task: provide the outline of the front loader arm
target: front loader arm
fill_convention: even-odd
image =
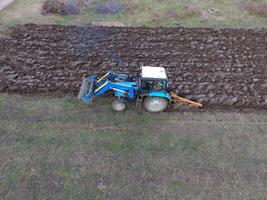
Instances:
[[[112,90],[115,91],[120,91],[123,95],[123,97],[125,97],[129,96],[133,97],[135,92],[135,88],[133,86],[129,85],[121,84],[118,82],[119,83],[114,83],[108,80],[101,85],[95,88],[95,90],[90,93],[90,92],[83,96],[83,98],[82,98],[85,103],[89,103],[90,101],[94,97],[100,96],[103,94]]]
[[[101,94],[102,90],[108,88],[112,82],[112,81],[117,79],[125,81],[129,78],[127,77],[129,76],[121,74],[117,74],[111,71],[105,74],[105,75],[98,79],[97,76],[93,75],[93,76],[85,76],[82,82],[78,97],[78,99],[82,99],[85,103],[88,103],[93,96],[98,95],[99,92],[101,96]],[[109,83],[110,84],[106,85],[108,81]],[[115,91],[116,87],[116,85],[114,88]]]
[[[128,76],[123,74],[117,74],[111,71],[109,71],[109,72],[105,74],[105,75],[98,79],[96,83],[98,84],[96,85],[101,85],[108,80],[118,79],[121,80],[126,81],[128,78]]]

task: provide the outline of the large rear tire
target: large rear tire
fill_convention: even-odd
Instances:
[[[123,100],[118,99],[118,100],[113,101],[112,106],[112,107],[115,111],[120,112],[126,109],[127,106],[125,101]]]
[[[144,106],[146,110],[152,113],[157,113],[161,112],[165,110],[168,104],[167,100],[163,98],[157,97],[147,97],[144,102]]]

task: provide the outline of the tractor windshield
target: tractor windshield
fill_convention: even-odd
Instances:
[[[153,90],[155,91],[159,91],[167,89],[166,88],[166,81],[154,81],[154,85]]]
[[[141,90],[144,91],[160,91],[165,90],[167,85],[167,81],[165,80],[142,80],[141,83]]]

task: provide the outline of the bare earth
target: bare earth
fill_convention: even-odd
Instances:
[[[173,28],[149,28],[77,26],[47,25],[35,25],[29,24],[11,28],[10,33],[6,38],[0,39],[0,63],[3,67],[0,71],[0,92],[25,93],[37,94],[47,92],[77,93],[80,86],[82,76],[86,74],[96,74],[100,76],[110,70],[119,73],[126,74],[138,77],[140,73],[140,65],[164,66],[167,70],[170,86],[180,96],[203,103],[205,108],[240,109],[267,109],[267,77],[266,68],[267,58],[266,54],[267,30],[227,29]]]

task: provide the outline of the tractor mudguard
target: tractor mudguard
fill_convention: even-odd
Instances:
[[[171,96],[165,91],[155,91],[151,92],[147,95],[151,97],[155,97],[166,98],[167,100],[171,100]]]

